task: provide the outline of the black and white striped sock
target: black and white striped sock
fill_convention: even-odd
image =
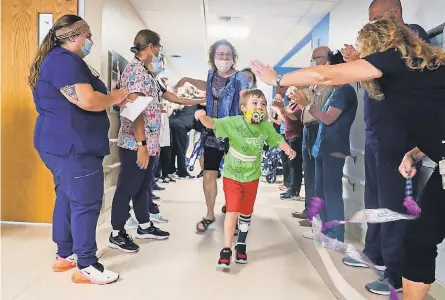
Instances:
[[[238,221],[239,228],[239,232],[237,244],[245,244],[249,228],[251,221],[251,216],[246,216],[240,215]]]

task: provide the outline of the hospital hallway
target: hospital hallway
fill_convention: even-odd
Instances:
[[[220,210],[223,203],[222,180],[218,180],[219,192],[216,208],[217,220],[208,232],[202,235],[195,234],[195,225],[205,211],[202,180],[194,179],[170,183],[166,190],[158,193],[163,199],[159,201],[161,213],[171,222],[158,226],[172,233],[170,239],[163,241],[135,240],[141,246],[140,253],[129,254],[108,248],[108,238],[111,230],[109,209],[105,214],[106,220],[98,228],[98,253],[101,263],[120,274],[118,283],[105,286],[75,284],[71,282],[72,271],[61,273],[52,273],[51,266],[54,259],[56,247],[51,240],[51,226],[2,225],[1,241],[2,275],[1,300],[54,300],[63,298],[67,300],[90,299],[156,299],[169,300],[192,299],[196,300],[245,299],[272,299],[289,300],[298,299],[321,300],[358,298],[347,294],[348,288],[341,288],[346,295],[340,294],[331,280],[312,240],[305,239],[302,235],[306,228],[299,227],[297,219],[292,218],[291,213],[303,209],[304,201],[284,201],[277,198],[278,185],[261,182],[248,240],[249,263],[245,265],[234,264],[228,273],[216,269],[216,264],[223,240],[223,215]],[[329,253],[335,268],[364,299],[388,299],[384,296],[375,296],[365,291],[364,284],[378,277],[371,270],[350,268],[342,265],[340,254]],[[128,232],[134,236],[135,228]],[[337,275],[337,281],[342,277]]]

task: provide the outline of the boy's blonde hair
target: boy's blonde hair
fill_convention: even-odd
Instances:
[[[267,101],[265,96],[263,92],[261,90],[257,89],[245,89],[240,92],[240,102],[239,100],[240,110],[242,106],[247,106],[247,104],[250,98],[253,97],[262,98]]]

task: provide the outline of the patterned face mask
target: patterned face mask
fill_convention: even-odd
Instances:
[[[261,110],[247,109],[245,113],[245,116],[248,122],[252,124],[260,124],[266,117],[266,111]]]

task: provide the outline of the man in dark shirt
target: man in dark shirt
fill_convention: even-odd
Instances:
[[[401,211],[405,190],[405,181],[398,171],[398,167],[406,152],[415,147],[410,141],[405,128],[401,125],[388,101],[375,101],[365,92],[364,101],[364,113],[366,137],[365,148],[365,175],[366,179],[365,194],[365,205],[367,209],[386,208],[396,211]],[[406,228],[406,221],[399,221],[379,224],[368,224],[364,252],[379,269],[386,269],[382,278],[366,285],[366,289],[373,293],[381,295],[390,295],[389,282],[396,290],[400,291],[402,286],[401,280],[404,254],[403,239]],[[422,39],[428,42],[428,35],[421,26],[414,24],[404,24],[400,0],[374,0],[369,7],[369,21],[385,18],[391,18],[407,26],[419,34]],[[343,52],[345,61],[351,61],[360,58],[352,46],[347,45]],[[366,265],[346,256],[342,261],[347,265],[357,267],[366,267]]]

